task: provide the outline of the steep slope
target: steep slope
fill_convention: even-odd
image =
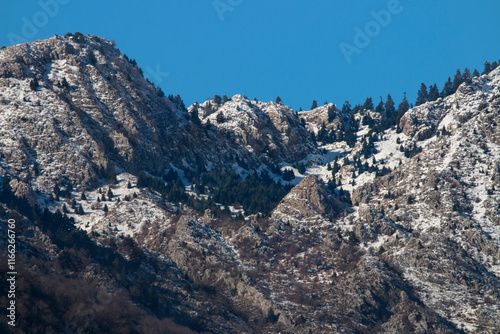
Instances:
[[[204,124],[211,124],[241,147],[247,147],[253,152],[265,155],[268,161],[274,164],[284,161],[293,162],[305,158],[307,154],[314,153],[316,149],[311,137],[301,123],[297,114],[289,107],[273,102],[265,103],[257,101],[252,101],[240,95],[236,95],[223,103],[212,100],[207,101],[201,105],[201,117]]]
[[[442,316],[471,332],[486,330],[498,330],[500,287],[499,263],[500,255],[500,203],[499,165],[500,161],[499,130],[500,112],[500,71],[496,70],[489,75],[476,79],[469,85],[463,84],[454,96],[415,108],[405,115],[401,121],[401,128],[416,142],[428,139],[418,144],[424,147],[423,151],[387,176],[375,180],[375,184],[360,188],[353,196],[368,205],[371,211],[385,213],[387,218],[404,228],[405,233],[398,239],[391,239],[379,245],[384,248],[383,258],[397,264],[406,280],[417,289],[419,298]],[[354,224],[370,225],[379,222],[383,215],[365,215],[360,212]]]
[[[90,301],[79,295],[71,302],[58,291],[54,296],[71,305],[68,312],[59,307],[47,322],[58,314],[64,321],[53,330],[73,321],[90,327],[75,309],[84,302],[101,311],[93,331],[103,331],[119,317],[129,317],[138,331],[151,324],[150,332],[158,333],[176,322],[193,330],[229,333],[466,333],[498,332],[500,328],[500,118],[500,68],[461,86],[454,95],[410,109],[399,121],[400,134],[395,128],[377,132],[367,119],[378,125],[382,115],[362,108],[343,114],[332,104],[298,114],[280,103],[252,101],[241,95],[208,100],[185,109],[179,97],[168,97],[143,78],[140,69],[103,38],[75,34],[13,47],[0,51],[0,168],[19,198],[24,196],[43,207],[41,211],[15,197],[6,183],[0,193],[0,220],[13,217],[22,222],[21,247],[33,279],[46,277],[34,286],[46,292],[58,278],[66,281],[63,285],[79,284],[92,291]],[[233,193],[223,193],[225,204],[213,203],[214,184],[245,193],[250,183],[243,183],[260,173],[270,188],[283,186],[272,182],[284,168],[293,169],[296,177],[290,183],[296,185],[286,196],[272,199],[278,204],[267,217],[260,212],[244,217]],[[117,296],[118,302],[105,304],[96,297],[100,291]],[[193,197],[167,201],[181,189]],[[255,182],[258,195],[264,198],[270,190]],[[327,133],[332,136],[317,144],[312,137]],[[180,172],[180,179],[165,174],[169,169]],[[215,173],[226,170],[242,178]],[[125,312],[115,312],[121,302]],[[213,172],[204,184],[199,180]]]
[[[112,179],[115,173],[126,172],[137,174],[141,169],[159,176],[173,166],[182,170],[201,168],[232,169],[239,164],[250,170],[257,169],[264,163],[278,163],[284,160],[294,161],[303,157],[315,149],[308,135],[290,108],[273,104],[251,103],[239,97],[220,107],[222,113],[242,106],[239,116],[243,119],[229,131],[228,125],[211,127],[193,121],[179,98],[166,98],[162,92],[144,78],[136,63],[120,53],[111,42],[97,36],[69,35],[63,37],[57,36],[47,40],[13,46],[0,52],[0,130],[3,173],[9,173],[17,179],[14,186],[18,193],[35,199],[34,190],[50,193],[54,185],[72,182],[80,189],[97,187],[99,178]],[[253,124],[248,119],[262,120]],[[231,130],[235,136],[228,135]]]
[[[185,120],[186,114],[170,101],[162,97],[159,91],[143,78],[140,70],[123,56],[109,41],[97,37],[77,35],[69,37],[54,37],[48,40],[10,47],[0,53],[0,85],[3,167],[9,166],[10,172],[26,184],[43,191],[57,182],[73,181],[79,188],[97,186],[97,178],[116,171],[115,169],[135,172],[144,169],[158,174],[171,165],[194,164],[198,155],[206,158],[211,154],[215,162],[220,161],[204,132]],[[188,131],[192,136],[185,136]]]

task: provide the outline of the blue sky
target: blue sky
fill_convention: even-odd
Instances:
[[[265,101],[273,100],[279,95],[286,104],[294,108],[310,109],[312,100],[333,102],[340,106],[347,99],[353,104],[363,102],[368,95],[376,101],[390,93],[398,104],[406,90],[413,103],[421,82],[432,84],[437,82],[441,90],[444,81],[459,68],[468,67],[482,71],[484,60],[500,60],[500,2],[496,0],[471,1],[467,0],[410,0],[356,1],[334,0],[273,0],[203,0],[197,1],[169,0],[141,2],[129,1],[26,0],[22,1],[0,0],[0,45],[9,45],[18,40],[35,40],[77,31],[116,40],[119,50],[136,59],[153,81],[157,82],[167,94],[180,94],[188,105],[196,101],[201,102],[215,94],[231,96],[238,93]],[[369,41],[356,36],[356,27],[365,33],[368,27]],[[378,24],[372,12],[390,14],[390,19],[386,14]],[[346,57],[340,45],[350,45],[351,56]]]

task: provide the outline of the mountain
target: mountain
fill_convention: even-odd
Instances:
[[[54,184],[74,183],[81,190],[98,186],[98,178],[110,178],[114,172],[128,172],[136,174],[141,170],[160,176],[168,168],[206,167],[226,169],[228,165],[239,163],[255,166],[265,163],[278,163],[288,159],[302,159],[315,148],[292,109],[272,104],[256,104],[254,111],[257,121],[248,147],[239,140],[234,140],[225,132],[227,127],[206,127],[192,121],[180,98],[165,98],[164,93],[145,79],[136,64],[118,51],[111,42],[98,37],[76,34],[64,37],[57,36],[47,40],[10,47],[0,52],[0,88],[2,112],[2,161],[19,183],[13,187],[23,196],[36,197],[29,192],[38,190],[47,193]],[[264,136],[257,133],[262,126],[269,130]],[[244,109],[247,102],[230,102]],[[223,106],[221,112],[229,109]]]
[[[454,94],[415,107],[396,118],[361,106],[339,110],[333,103],[299,113],[280,103],[251,100],[241,95],[216,97],[186,108],[180,96],[167,95],[143,77],[141,69],[106,39],[75,33],[0,50],[0,164],[3,184],[0,196],[0,219],[17,221],[17,325],[25,332],[62,332],[71,328],[82,332],[139,333],[492,333],[500,331],[500,84],[500,67],[462,84]],[[6,254],[7,224],[0,225],[2,254]],[[2,294],[2,305],[9,300]]]

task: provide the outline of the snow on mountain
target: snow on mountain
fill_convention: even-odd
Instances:
[[[212,125],[219,131],[233,140],[237,144],[248,149],[253,152],[265,155],[266,159],[275,164],[284,161],[292,162],[302,159],[308,154],[314,152],[316,149],[308,133],[301,123],[297,114],[289,107],[273,102],[265,103],[257,101],[252,101],[240,95],[236,95],[229,100],[218,105],[216,101],[210,100],[201,105],[202,113],[202,123]]]
[[[12,189],[43,208],[63,211],[99,245],[122,252],[128,261],[133,255],[141,259],[132,272],[121,268],[118,275],[91,272],[109,292],[120,286],[138,297],[135,277],[158,294],[159,308],[172,316],[188,315],[199,327],[214,332],[309,332],[432,333],[497,332],[499,328],[500,306],[500,68],[464,84],[453,95],[410,109],[401,119],[398,132],[394,127],[378,132],[361,120],[368,115],[377,125],[382,115],[363,109],[344,115],[332,103],[300,114],[279,103],[252,101],[241,95],[212,99],[185,109],[179,98],[167,97],[143,77],[140,69],[109,42],[99,37],[76,34],[11,47],[0,52],[0,166],[2,174],[12,176]],[[268,217],[258,213],[243,217],[207,210],[200,213],[186,203],[171,203],[152,189],[136,187],[139,171],[145,171],[161,185],[161,176],[171,169],[178,172],[189,193],[194,195],[190,170],[231,170],[243,176],[266,170],[275,181],[285,182],[277,169],[294,171],[293,187]],[[21,239],[43,248],[50,236],[31,228]],[[340,136],[321,143],[312,139],[325,131]],[[349,146],[343,137],[350,126],[354,140]],[[47,245],[45,251],[55,257],[62,251]],[[70,190],[59,199],[56,185]],[[196,198],[206,200],[211,189]],[[140,306],[153,313],[148,302]]]

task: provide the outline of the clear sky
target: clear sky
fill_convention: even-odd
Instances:
[[[180,94],[188,105],[196,101],[201,102],[215,94],[231,96],[238,93],[265,101],[274,100],[278,95],[291,107],[309,109],[313,100],[333,102],[340,106],[347,98],[352,104],[363,103],[368,95],[376,101],[390,93],[398,104],[406,90],[413,103],[421,81],[430,84],[437,82],[441,90],[444,81],[459,68],[468,67],[482,71],[484,60],[500,60],[500,0],[472,0],[359,0],[355,1],[337,0],[161,0],[155,1],[79,0],[0,0],[0,45],[8,46],[21,40],[30,41],[77,31],[115,40],[120,50],[136,60],[150,78],[158,83],[167,94]]]

